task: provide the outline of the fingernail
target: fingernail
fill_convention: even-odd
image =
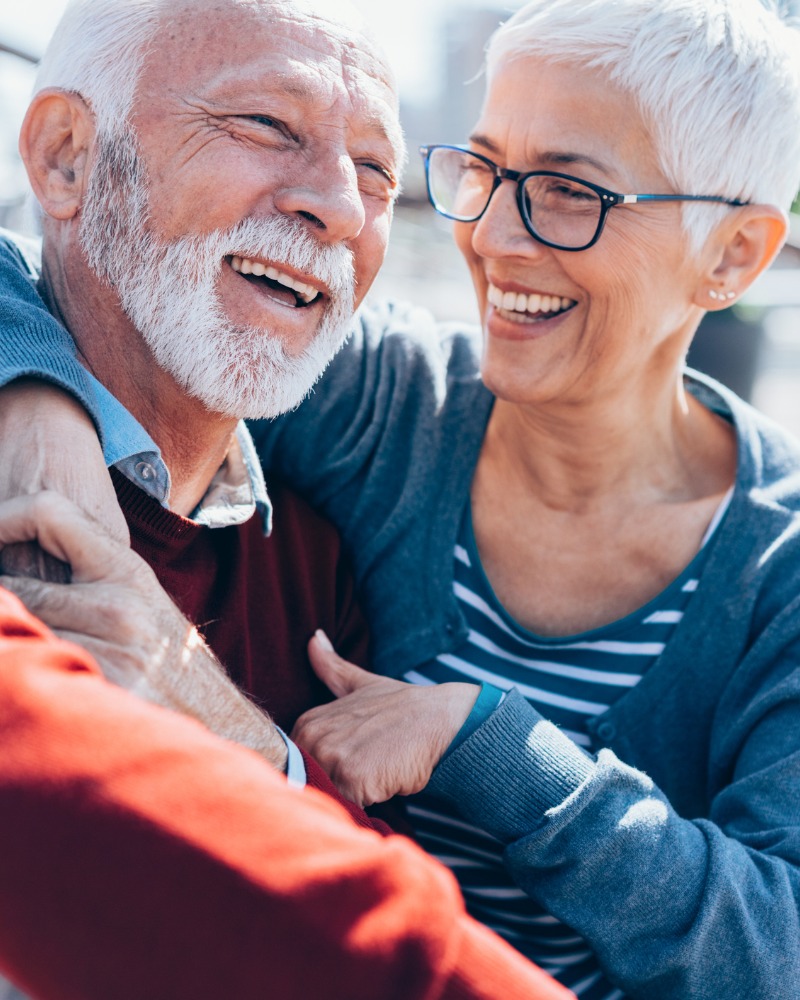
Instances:
[[[334,648],[330,640],[327,635],[321,628],[315,631],[315,637],[324,650],[330,652],[334,652]]]

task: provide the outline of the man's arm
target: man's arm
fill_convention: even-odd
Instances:
[[[281,770],[286,764],[286,744],[269,719],[232,684],[195,628],[183,616],[159,584],[150,567],[128,547],[112,538],[72,503],[53,493],[42,493],[32,497],[21,497],[0,503],[0,549],[24,541],[36,541],[43,550],[71,568],[71,584],[50,583],[20,577],[0,579],[3,584],[18,595],[28,608],[61,636],[77,642],[94,656],[108,679],[144,699],[193,717],[221,736],[255,750]]]
[[[284,1000],[374,1000],[445,1000],[449,998],[549,1000],[571,996],[490,932],[467,918],[450,874],[403,838],[384,839],[357,829],[337,805],[315,791],[296,792],[252,755],[217,739],[192,722],[146,704],[105,683],[84,651],[51,636],[11,595],[0,591],[0,969],[31,996],[51,1000],[154,1000],[280,997]]]

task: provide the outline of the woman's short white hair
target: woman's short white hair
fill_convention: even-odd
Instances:
[[[150,43],[157,31],[160,13],[164,0],[70,0],[41,61],[35,85],[36,92],[49,87],[56,87],[81,94],[93,109],[98,131],[106,135],[118,134],[127,125],[140,72]]]
[[[774,7],[757,0],[532,0],[494,33],[487,50],[487,72],[489,80],[507,60],[527,57],[595,69],[633,97],[654,139],[661,166],[668,181],[681,193],[719,195],[789,208],[800,187],[800,32],[782,20]],[[724,211],[707,205],[685,205],[683,221],[695,247],[701,245]]]

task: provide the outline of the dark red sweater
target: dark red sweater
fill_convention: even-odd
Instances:
[[[334,528],[294,493],[280,483],[269,484],[274,513],[274,531],[265,538],[261,518],[256,514],[243,525],[213,529],[197,524],[166,509],[124,477],[112,470],[115,487],[130,530],[132,548],[145,559],[185,616],[197,626],[235,683],[257,701],[287,733],[303,711],[332,697],[310,668],[306,650],[308,640],[317,628],[325,629],[341,656],[365,666],[367,654],[367,628],[354,598],[353,580],[342,556],[339,538]],[[308,783],[333,795],[346,806],[358,823],[385,832],[389,829],[340,797],[318,764],[305,754]]]

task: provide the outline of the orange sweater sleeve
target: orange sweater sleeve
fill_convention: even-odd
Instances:
[[[283,1000],[513,998],[556,1000],[570,995],[466,914],[451,875],[402,836],[384,838],[355,826],[342,807],[314,789],[294,790],[253,754],[213,737],[196,723],[144,703],[105,682],[85,652],[52,636],[7,591],[0,594],[0,969],[32,997],[50,1000],[207,1000],[279,997]]]

